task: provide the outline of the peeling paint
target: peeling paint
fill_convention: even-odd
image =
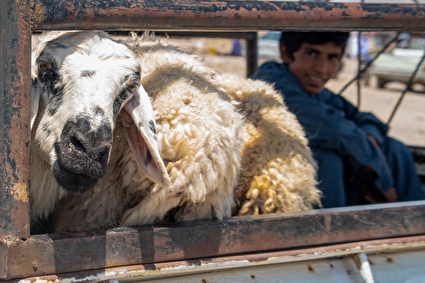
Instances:
[[[28,188],[26,183],[21,182],[17,182],[13,184],[11,188],[11,194],[12,194],[15,201],[20,201],[24,203],[28,203]]]
[[[35,8],[34,3],[29,0],[17,0],[13,1],[1,1],[0,6],[2,21],[2,31],[0,35],[0,41],[2,45],[0,63],[4,71],[0,75],[0,114],[0,162],[0,213],[1,217],[0,226],[0,236],[6,237],[25,238],[29,236],[29,225],[27,189],[29,181],[29,114],[30,104],[29,98],[30,86],[30,52],[31,48],[30,15],[30,7]],[[7,14],[2,13],[7,10]]]
[[[394,240],[390,239],[313,248],[265,253],[241,255],[169,262],[160,262],[153,264],[148,264],[108,268],[90,271],[82,271],[54,276],[28,278],[29,282],[101,282],[109,280],[120,281],[134,281],[138,279],[147,281],[167,278],[167,283],[172,278],[178,279],[186,275],[193,277],[197,275],[200,283],[206,274],[213,274],[218,272],[229,271],[233,280],[237,280],[248,277],[259,281],[263,278],[260,274],[256,275],[254,270],[258,271],[269,266],[283,266],[288,262],[290,268],[299,267],[296,272],[302,274],[304,278],[310,274],[314,276],[323,276],[323,266],[316,264],[326,261],[329,269],[333,269],[333,272],[344,271],[348,274],[351,280],[342,282],[352,282],[352,276],[367,270],[361,266],[371,256],[379,257],[388,258],[401,258],[411,255],[420,256],[425,254],[425,243],[423,236]],[[349,265],[338,264],[337,260],[355,258],[367,247],[368,256],[364,255],[365,261],[359,261],[350,269],[340,269]],[[398,261],[387,262],[389,268],[394,268]],[[235,277],[238,270],[242,270],[243,277]],[[308,282],[304,280],[290,282]],[[326,251],[322,253],[317,250]]]
[[[383,29],[421,31],[425,25],[425,6],[420,4],[341,3],[306,2],[268,1],[220,1],[208,0],[204,1],[174,0],[165,2],[153,0],[125,0],[105,1],[89,0],[82,2],[78,0],[60,0],[53,2],[49,0],[38,0],[43,8],[43,13],[36,14],[43,17],[37,30],[64,29],[143,30],[160,30],[237,31],[252,31],[280,29],[323,30],[376,30]]]
[[[31,27],[31,31],[34,32],[38,27],[41,23],[43,18],[43,11],[42,6],[39,0],[31,0],[30,7],[30,11]]]

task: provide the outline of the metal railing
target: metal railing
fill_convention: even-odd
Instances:
[[[0,279],[4,280],[69,272],[80,272],[117,266],[153,263],[194,258],[221,256],[324,245],[354,241],[417,235],[425,235],[425,201],[355,207],[253,217],[237,217],[223,221],[203,221],[164,226],[150,226],[112,229],[107,231],[92,231],[76,235],[30,235],[29,222],[29,160],[30,60],[31,32],[66,29],[102,29],[110,31],[134,30],[181,31],[218,31],[223,32],[273,30],[397,30],[422,31],[425,27],[425,5],[416,4],[307,3],[271,1],[193,1],[123,0],[105,1],[61,0],[1,0],[0,5],[0,110]]]

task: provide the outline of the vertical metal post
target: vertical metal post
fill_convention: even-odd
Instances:
[[[257,45],[257,34],[258,33],[254,32],[252,37],[248,37],[250,38],[246,40],[246,59],[247,73],[247,77],[251,77],[255,72],[257,68],[258,64]]]
[[[29,177],[29,120],[30,98],[30,61],[31,41],[30,18],[30,0],[0,0],[0,7],[0,238],[9,237],[27,237],[29,233],[29,218],[28,199]]]

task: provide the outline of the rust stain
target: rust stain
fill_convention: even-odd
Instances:
[[[30,16],[31,32],[34,32],[42,23],[44,16],[44,12],[41,5],[40,0],[31,0],[30,7]]]
[[[254,28],[259,30],[264,29],[277,28],[276,23],[279,23],[279,28],[283,25],[289,28],[293,28],[300,25],[305,28],[311,27],[315,28],[318,24],[322,24],[326,29],[333,28],[350,27],[349,20],[352,28],[361,27],[369,28],[372,22],[376,28],[384,27],[407,28],[421,26],[424,13],[423,7],[419,6],[394,5],[389,8],[382,5],[362,5],[355,3],[310,4],[288,3],[277,4],[266,2],[255,1],[249,5],[243,2],[236,4],[228,4],[224,2],[192,3],[185,1],[167,1],[163,3],[152,0],[137,1],[133,0],[117,0],[110,2],[101,2],[94,0],[85,1],[83,6],[79,1],[67,0],[61,0],[61,7],[53,7],[44,15],[47,22],[46,26],[40,29],[61,29],[53,26],[62,24],[55,20],[53,24],[49,21],[61,8],[67,16],[66,20],[77,20],[76,27],[84,29],[90,28],[121,29],[125,28],[130,29],[143,27],[150,29],[187,29],[192,28],[204,30],[227,30],[230,26],[237,27],[238,30]],[[47,0],[32,0],[42,2],[47,4]],[[224,24],[223,18],[229,19]],[[78,21],[81,15],[84,20]]]
[[[28,202],[28,198],[27,187],[26,183],[21,182],[17,182],[11,186],[11,194],[13,197],[15,201],[20,201],[26,203]]]
[[[87,8],[86,11],[87,15],[87,19],[85,25],[85,29],[89,29],[93,27],[94,11],[92,8]]]
[[[324,214],[324,219],[325,227],[326,231],[329,231],[330,233],[332,226],[332,219],[331,215],[327,214],[325,216]]]
[[[351,257],[355,264],[358,270],[361,270],[361,262],[359,258],[359,255],[357,254],[352,254]]]
[[[79,13],[81,7],[76,8],[73,2],[68,2],[70,3],[65,3],[66,10],[70,12],[73,12],[73,14],[70,14],[70,16],[68,18],[69,21],[75,21]]]
[[[4,94],[3,102],[5,107],[2,119],[4,132],[1,137],[1,156],[4,162],[1,167],[3,180],[0,181],[3,186],[2,199],[6,200],[2,209],[2,221],[1,225],[3,235],[11,236],[19,238],[25,238],[29,236],[28,200],[29,164],[29,115],[30,103],[29,99],[30,85],[30,71],[31,31],[38,24],[41,11],[38,0],[31,0],[29,5],[22,5],[21,1],[16,1],[10,10],[10,22],[6,22],[6,29],[11,32],[4,38],[6,59],[5,66],[7,76],[2,77],[4,84],[1,90]]]
[[[65,5],[64,5],[66,10],[70,12],[71,12],[75,11],[75,7],[74,3],[70,1],[70,2],[65,3]]]

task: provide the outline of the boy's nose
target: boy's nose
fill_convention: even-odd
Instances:
[[[314,66],[314,70],[319,73],[322,74],[323,74],[327,73],[328,67],[327,61],[325,60],[317,60],[315,65]]]

